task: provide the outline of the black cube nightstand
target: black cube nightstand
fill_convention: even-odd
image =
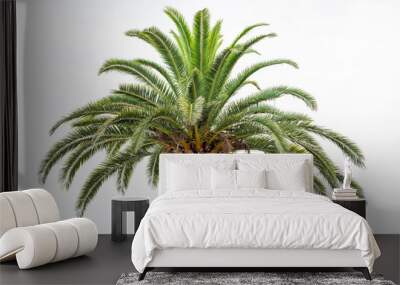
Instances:
[[[366,218],[366,201],[367,200],[359,198],[361,199],[346,200],[342,200],[332,199],[333,202],[340,205],[345,208],[356,213],[364,218]]]
[[[135,215],[135,232],[136,232],[142,219],[144,216],[149,206],[149,199],[145,198],[129,197],[121,197],[117,198],[112,198],[112,241],[122,241],[126,239],[126,211],[134,211]]]

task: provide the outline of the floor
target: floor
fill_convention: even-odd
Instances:
[[[18,270],[15,262],[11,262],[0,264],[0,285],[19,284],[115,284],[121,274],[125,272],[135,271],[130,260],[130,252],[131,238],[123,242],[119,243],[112,242],[109,235],[100,235],[97,249],[89,255],[44,266],[28,270]],[[382,251],[382,256],[375,262],[375,272],[384,274],[385,278],[393,281],[399,284],[400,274],[400,235],[375,235],[376,239]]]
[[[131,239],[118,243],[111,241],[110,235],[100,235],[96,250],[87,256],[83,256],[27,270],[19,270],[15,262],[0,264],[0,285],[19,284],[106,284],[115,284],[122,273],[135,271],[130,259],[130,253]]]

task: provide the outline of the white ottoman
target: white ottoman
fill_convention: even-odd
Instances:
[[[0,234],[3,234],[0,239],[0,261],[10,260],[16,258],[18,265],[20,269],[26,269],[82,255],[94,250],[97,244],[98,234],[96,226],[92,221],[86,218],[75,218],[62,221],[56,221],[59,215],[57,207],[54,200],[47,191],[40,189],[33,190],[3,193],[0,194],[0,211],[1,217],[0,230]],[[40,224],[41,220],[45,222]]]

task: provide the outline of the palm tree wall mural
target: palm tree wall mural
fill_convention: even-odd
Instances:
[[[173,8],[165,8],[165,14],[174,22],[175,28],[169,36],[156,27],[125,32],[127,36],[140,39],[154,48],[161,55],[162,63],[147,59],[111,59],[106,61],[98,73],[119,72],[132,76],[132,82],[122,84],[108,96],[79,108],[57,122],[50,131],[52,135],[62,124],[70,124],[71,132],[52,146],[42,163],[40,169],[40,178],[43,184],[56,163],[63,160],[60,179],[66,189],[70,187],[75,175],[85,162],[97,152],[106,151],[106,158],[90,173],[82,187],[75,207],[83,214],[90,202],[107,179],[115,175],[118,191],[124,192],[127,188],[135,166],[144,158],[148,158],[147,172],[151,183],[157,185],[159,157],[160,153],[229,153],[239,150],[256,150],[268,153],[312,153],[315,165],[314,188],[316,192],[323,194],[326,186],[337,187],[342,178],[342,174],[315,138],[321,137],[333,143],[357,166],[364,167],[364,155],[354,142],[339,133],[318,125],[307,115],[295,112],[282,111],[270,103],[284,96],[291,96],[300,100],[313,111],[317,109],[316,100],[308,93],[298,88],[287,86],[264,87],[250,78],[257,72],[274,65],[287,65],[298,68],[294,61],[287,59],[274,59],[253,64],[238,73],[233,73],[234,66],[248,54],[258,53],[253,47],[261,41],[276,37],[276,33],[265,33],[254,36],[249,35],[268,24],[260,23],[244,28],[231,43],[222,48],[221,20],[211,25],[208,9],[202,9],[195,14],[191,28],[180,12]],[[255,91],[238,100],[237,95],[244,86],[253,86]]]

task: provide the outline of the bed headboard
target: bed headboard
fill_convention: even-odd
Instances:
[[[236,154],[161,154],[159,162],[159,173],[158,194],[161,194],[165,192],[164,186],[168,178],[167,175],[168,163],[175,163],[200,166],[201,165],[221,167],[220,166],[228,167],[233,169],[237,169],[236,161],[243,159],[247,161],[252,160],[256,161],[261,159],[265,161],[266,160],[271,163],[287,162],[305,162],[307,167],[306,179],[308,180],[306,192],[313,192],[313,156],[310,154],[255,154],[240,153]]]

